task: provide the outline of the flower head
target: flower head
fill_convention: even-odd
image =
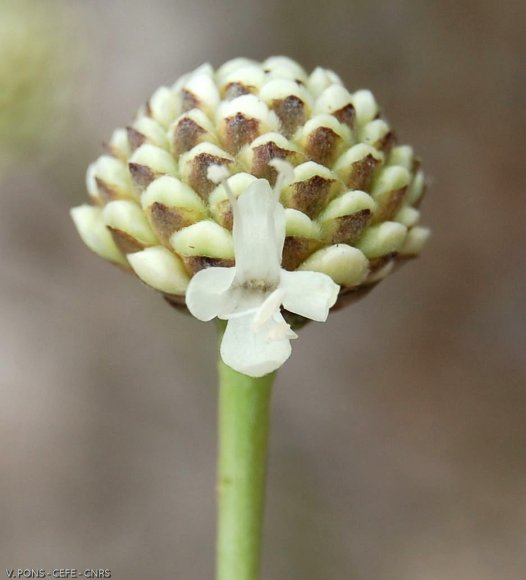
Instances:
[[[335,308],[364,295],[398,265],[419,254],[430,232],[418,225],[425,182],[420,163],[410,146],[397,144],[394,132],[382,116],[373,94],[366,90],[348,91],[335,73],[318,67],[308,75],[296,62],[284,57],[272,57],[261,63],[246,59],[233,59],[215,70],[207,64],[180,78],[173,86],[158,89],[127,128],[115,130],[103,153],[86,172],[90,203],[73,209],[72,215],[81,237],[94,252],[139,276],[142,281],[161,292],[172,305],[193,310],[193,291],[206,276],[222,276],[216,298],[222,303],[208,315],[228,317],[251,308],[263,313],[274,304],[283,304],[285,320],[296,328],[310,313],[287,307],[292,288],[286,284],[290,274],[303,273],[307,281],[313,271],[329,276],[340,288]],[[291,335],[278,318],[257,315],[258,337]],[[274,348],[288,338],[268,342]],[[279,160],[289,164],[285,174]],[[237,326],[249,323],[241,316]],[[222,304],[228,295],[228,309]],[[229,322],[230,334],[236,325]]]
[[[252,376],[261,376],[277,370],[291,354],[290,339],[298,338],[280,312],[281,306],[292,312],[313,320],[325,321],[338,296],[339,288],[328,275],[317,272],[288,272],[281,267],[282,254],[285,238],[285,210],[279,202],[279,186],[272,189],[266,179],[255,180],[236,200],[225,179],[228,173],[218,166],[212,166],[208,171],[208,177],[215,181],[224,181],[233,211],[233,236],[235,259],[235,267],[212,267],[199,271],[192,279],[186,292],[186,303],[191,313],[200,320],[206,321],[216,317],[229,321],[221,345],[221,355],[225,363],[242,373]],[[293,174],[292,168],[284,161],[272,163],[281,172],[281,176]]]

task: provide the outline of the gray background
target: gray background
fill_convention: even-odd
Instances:
[[[524,178],[526,6],[522,1],[354,0],[221,2],[106,0],[49,2],[59,34],[65,34],[73,63],[68,103],[59,116],[65,130],[52,146],[11,163],[0,184],[0,576],[6,567],[105,567],[120,579],[169,578],[202,580],[213,577],[215,432],[214,328],[170,309],[155,293],[93,255],[81,244],[66,212],[84,201],[84,171],[114,127],[124,125],[156,87],[209,60],[216,66],[234,56],[290,55],[310,69],[319,64],[337,70],[352,90],[366,86],[374,91],[401,139],[415,146],[433,183],[423,207],[423,221],[433,228],[433,239],[421,258],[385,280],[366,300],[332,316],[326,325],[308,325],[294,345],[293,359],[280,371],[274,398],[265,546],[264,580],[523,580],[526,576],[526,392],[524,346],[526,275],[524,265]]]

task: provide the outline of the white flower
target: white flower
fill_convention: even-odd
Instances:
[[[250,376],[259,377],[278,369],[291,355],[290,340],[297,337],[280,313],[281,306],[291,312],[316,321],[325,321],[338,296],[339,286],[326,274],[307,271],[287,271],[281,268],[282,253],[285,237],[285,211],[278,199],[281,186],[292,169],[287,163],[274,160],[273,164],[280,173],[274,192],[266,179],[258,179],[235,199],[228,187],[224,168],[215,165],[209,169],[208,178],[223,183],[229,195],[233,213],[233,236],[235,252],[235,268],[211,267],[200,271],[192,278],[186,292],[186,303],[191,313],[200,320],[208,321],[216,317],[228,321],[221,345],[221,356],[224,362],[235,370]]]

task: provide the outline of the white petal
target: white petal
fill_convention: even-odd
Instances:
[[[282,270],[281,275],[280,289],[283,289],[285,293],[282,304],[289,311],[300,315],[315,321],[325,321],[328,316],[329,310],[335,303],[337,299],[339,291],[339,287],[328,275],[317,272],[304,271],[300,272],[296,271],[292,272]]]
[[[231,298],[230,288],[235,274],[235,268],[229,268],[211,267],[200,271],[193,276],[186,291],[186,304],[191,314],[200,320],[204,321],[208,321],[221,314],[227,311]]]
[[[269,334],[272,334],[272,324],[281,323],[274,319],[268,322],[260,332],[252,332],[254,313],[248,313],[229,320],[221,345],[221,356],[224,362],[238,372],[254,377],[261,377],[278,369],[289,357],[291,353],[291,347],[288,339],[276,340],[269,340]]]
[[[276,201],[268,181],[263,179],[258,179],[244,192],[238,198],[234,210],[234,221],[233,230],[236,265],[236,279],[240,282],[251,280],[264,280],[274,284],[278,282],[285,231],[285,220],[283,207]]]

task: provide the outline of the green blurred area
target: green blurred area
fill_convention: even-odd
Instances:
[[[10,159],[43,157],[46,151],[62,138],[65,116],[71,112],[73,96],[71,92],[75,68],[81,55],[75,53],[69,28],[73,22],[71,10],[63,0],[47,0],[41,3],[30,0],[0,0],[0,111],[0,161],[5,167]]]
[[[0,491],[2,512],[0,560],[4,567],[59,566],[112,568],[113,578],[212,578],[214,529],[215,406],[214,329],[172,310],[154,293],[89,253],[79,240],[66,212],[85,200],[84,172],[114,128],[125,125],[152,92],[207,60],[216,66],[236,55],[262,59],[271,54],[287,54],[311,69],[318,64],[335,69],[351,90],[371,87],[401,140],[414,146],[433,182],[422,208],[422,221],[433,228],[433,239],[421,258],[389,278],[364,301],[332,316],[326,325],[309,325],[295,344],[292,360],[281,372],[275,391],[265,561],[266,580],[445,580],[520,580],[526,567],[523,545],[526,532],[526,413],[524,221],[522,144],[526,127],[525,6],[523,2],[384,1],[266,2],[163,0],[147,3],[136,0],[0,0],[0,396]]]

